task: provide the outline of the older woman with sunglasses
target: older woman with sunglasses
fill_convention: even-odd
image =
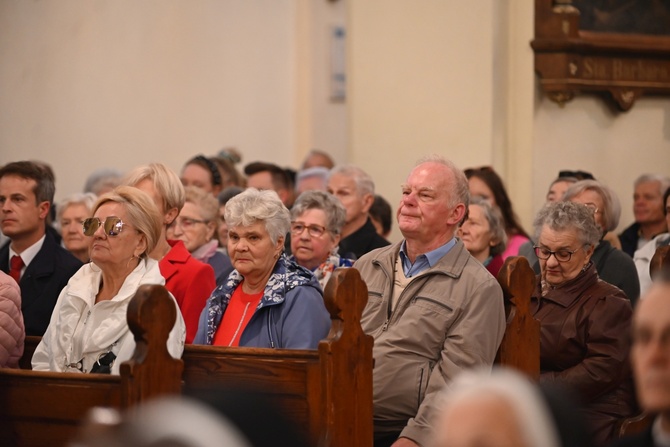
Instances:
[[[338,253],[338,244],[340,240],[341,230],[345,222],[346,212],[340,201],[332,194],[322,191],[313,190],[304,192],[298,197],[291,210],[291,252],[295,261],[313,272],[323,289],[335,268],[342,267],[351,267],[354,262],[349,259],[340,257]]]
[[[602,228],[595,223],[592,210],[581,204],[570,202],[557,202],[545,206],[536,217],[534,224],[536,245],[535,249],[541,270],[531,302],[531,311],[541,326],[540,356],[541,381],[570,389],[580,398],[582,414],[594,439],[593,445],[600,446],[615,438],[617,423],[622,419],[631,416],[635,410],[628,356],[630,327],[632,310],[630,302],[619,288],[601,280],[592,261],[594,250],[602,235]]]
[[[149,257],[148,253],[154,248],[161,234],[161,216],[150,197],[136,188],[122,186],[100,197],[93,207],[93,216],[83,222],[84,234],[89,237],[89,250],[91,262],[83,266],[70,280],[60,294],[47,329],[32,358],[33,370],[119,374],[119,364],[131,357],[136,344],[126,321],[127,306],[141,284],[164,284],[157,262]],[[181,358],[185,336],[185,323],[178,311],[177,319],[168,339],[167,347],[173,357]]]
[[[283,252],[285,238],[290,226],[290,214],[274,191],[250,188],[228,201],[225,210],[225,219],[229,226],[228,252],[235,268],[224,285],[217,288],[209,299],[202,313],[194,343],[199,344],[230,346],[305,349],[315,349],[320,341],[327,335],[330,327],[330,318],[323,301],[321,288],[312,273],[289,259]]]

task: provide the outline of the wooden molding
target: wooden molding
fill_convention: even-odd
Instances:
[[[531,44],[535,55],[534,64],[542,89],[549,98],[561,105],[569,101],[577,94],[594,93],[608,97],[619,110],[626,111],[631,109],[637,99],[643,95],[670,95],[670,28],[667,34],[616,33],[580,29],[580,13],[569,0],[535,0],[535,36]]]

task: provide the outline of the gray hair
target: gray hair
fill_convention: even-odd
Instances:
[[[636,187],[643,183],[658,182],[660,194],[663,195],[670,186],[670,177],[658,174],[643,174],[636,179],[634,183],[634,187]]]
[[[342,166],[337,166],[330,170],[328,178],[330,179],[333,175],[338,174],[352,178],[356,185],[356,192],[359,197],[369,194],[374,196],[375,192],[375,187],[374,182],[370,175],[357,166],[349,165],[340,165]]]
[[[224,214],[225,220],[229,227],[242,226],[250,226],[257,222],[262,222],[274,245],[280,237],[285,237],[290,228],[290,214],[287,208],[283,204],[274,190],[266,190],[260,191],[255,188],[248,188],[243,192],[235,196],[228,201],[226,205]]]
[[[599,195],[603,202],[604,209],[600,210],[602,214],[605,228],[601,229],[605,232],[612,231],[616,229],[619,223],[621,212],[621,206],[618,198],[615,192],[610,188],[598,181],[594,180],[582,180],[575,183],[568,188],[564,194],[563,200],[569,201],[574,197],[586,191],[592,191]]]
[[[86,193],[75,193],[71,195],[66,197],[59,202],[56,208],[56,215],[57,225],[60,220],[64,211],[70,206],[79,204],[83,205],[90,211],[93,207],[97,199],[96,195],[90,192]]]
[[[60,219],[64,212],[69,206],[76,205],[83,205],[90,210],[93,209],[93,206],[98,198],[96,195],[91,192],[76,192],[78,193],[71,194],[59,202],[56,208],[56,219]]]
[[[596,223],[591,210],[582,205],[567,201],[546,204],[539,212],[534,221],[534,240],[538,241],[543,227],[547,226],[554,231],[575,230],[582,245],[590,245],[594,247],[599,243],[602,235],[602,231]]]
[[[313,190],[311,191],[306,191],[299,195],[294,204],[291,210],[291,216],[292,220],[296,219],[309,209],[319,209],[323,211],[326,216],[326,224],[327,230],[336,235],[340,234],[346,218],[346,212],[340,201],[333,195],[328,192]]]
[[[322,189],[325,190],[326,189],[330,171],[328,168],[320,166],[316,166],[304,169],[297,172],[296,176],[295,185],[295,190],[298,191],[299,184],[303,180],[311,178],[319,178],[322,182]]]
[[[95,194],[96,196],[100,195],[101,191],[110,190],[120,185],[124,174],[120,170],[112,168],[101,168],[92,172],[87,178],[84,187],[84,192],[89,192]]]
[[[494,368],[491,372],[481,369],[475,369],[463,372],[454,379],[448,388],[443,391],[438,401],[440,411],[444,412],[474,398],[485,396],[495,396],[505,401],[511,408],[519,430],[526,445],[534,446],[557,447],[562,446],[560,435],[550,408],[537,385],[517,371],[510,369],[500,369]],[[443,430],[438,433],[437,445],[448,445],[449,435]]]
[[[488,201],[480,197],[473,197],[470,202],[470,206],[475,205],[481,208],[488,223],[494,240],[498,241],[497,245],[492,246],[489,253],[493,256],[503,253],[506,247],[507,240],[507,236],[505,231],[505,227],[502,215],[497,207],[492,207]]]
[[[442,156],[436,154],[432,154],[421,158],[416,164],[416,166],[425,163],[434,163],[441,164],[447,167],[454,177],[453,191],[450,191],[449,195],[451,199],[449,206],[453,208],[459,203],[465,204],[466,210],[464,221],[467,217],[467,211],[470,201],[469,183],[465,173],[452,162]]]

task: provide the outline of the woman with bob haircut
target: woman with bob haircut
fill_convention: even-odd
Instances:
[[[127,306],[141,284],[165,284],[157,262],[149,257],[148,253],[154,249],[161,235],[161,216],[150,197],[136,188],[121,186],[99,198],[93,207],[93,216],[86,219],[83,225],[84,233],[89,239],[89,250],[91,262],[83,266],[74,274],[60,294],[47,329],[32,358],[33,370],[87,373],[91,372],[119,374],[119,365],[124,361],[130,359],[135,348],[135,339],[127,323]],[[177,317],[167,343],[168,350],[174,358],[180,358],[183,351],[185,335],[185,324],[178,311]]]
[[[608,187],[597,180],[581,180],[570,186],[564,194],[564,200],[584,205],[592,211],[596,222],[601,230],[601,237],[595,249],[591,259],[595,266],[600,279],[618,287],[624,292],[634,306],[640,296],[640,286],[635,263],[632,258],[622,251],[615,248],[604,238],[608,232],[612,232],[618,227],[621,211],[621,207],[617,195]]]
[[[345,221],[346,213],[342,204],[335,196],[324,191],[311,190],[303,192],[298,198],[291,209],[291,250],[293,258],[298,264],[312,271],[323,289],[327,283],[334,270],[339,267],[349,267],[353,266],[353,260],[341,257],[338,253],[338,245],[340,240],[342,227]]]
[[[536,247],[535,251],[540,263],[540,271],[531,300],[530,309],[534,318],[540,322],[540,383],[553,384],[572,390],[581,402],[581,412],[595,446],[602,446],[616,438],[618,423],[636,413],[629,360],[629,337],[632,313],[630,301],[620,289],[600,279],[592,258],[595,249],[604,231],[594,220],[592,210],[582,204],[565,201],[546,205],[538,214],[534,222]]]
[[[217,288],[209,299],[201,315],[197,334],[194,343],[200,344],[233,346],[305,349],[315,349],[320,341],[327,335],[330,327],[330,318],[324,304],[321,287],[312,273],[289,259],[283,252],[285,238],[291,225],[289,212],[274,191],[250,188],[229,200],[225,209],[225,219],[229,227],[228,250],[234,269],[224,285]]]
[[[504,262],[502,257],[506,244],[506,235],[502,217],[498,209],[493,207],[485,200],[479,197],[474,197],[470,200],[468,218],[464,221],[459,229],[458,234],[470,254],[483,264],[493,276],[497,275]]]

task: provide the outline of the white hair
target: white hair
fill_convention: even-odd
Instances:
[[[515,371],[507,369],[496,368],[492,371],[484,370],[473,370],[465,371],[454,379],[448,389],[444,391],[439,403],[442,411],[456,406],[460,403],[476,397],[485,396],[497,396],[503,399],[511,408],[518,423],[518,427],[527,445],[535,447],[560,447],[561,443],[559,434],[548,406],[535,384],[528,378]]]

